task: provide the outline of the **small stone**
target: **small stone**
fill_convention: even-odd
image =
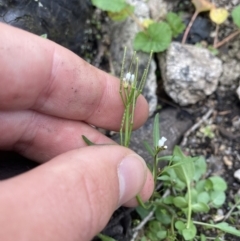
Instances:
[[[160,67],[166,93],[177,103],[183,106],[196,103],[201,100],[205,99],[208,95],[212,94],[216,90],[219,80],[219,78],[222,72],[222,64],[221,60],[214,56],[209,50],[202,48],[190,45],[184,45],[180,43],[176,42],[172,42],[166,53],[160,56]]]
[[[219,148],[220,151],[224,151],[226,148],[226,146],[222,144],[221,145]]]
[[[221,77],[220,78],[220,83],[224,85],[230,85],[234,84],[234,83],[240,76],[240,65],[239,61],[238,61],[234,59],[231,59],[226,62],[223,63],[223,73]]]
[[[231,169],[233,164],[231,160],[226,156],[224,156],[223,159],[224,164],[230,169]]]
[[[234,172],[234,177],[240,181],[240,169],[238,169],[238,170]]]

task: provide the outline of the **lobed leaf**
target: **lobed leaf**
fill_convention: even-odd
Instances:
[[[153,23],[144,31],[139,32],[135,37],[134,42],[134,46],[135,50],[140,50],[144,52],[152,52],[150,51],[157,52],[162,52],[166,50],[169,46],[171,42],[172,38],[172,32],[170,27],[167,23],[163,22],[159,22],[161,23]]]
[[[166,20],[167,22],[171,28],[173,37],[176,37],[183,32],[186,27],[186,26],[183,22],[180,16],[175,13],[171,12],[169,12],[166,16]]]

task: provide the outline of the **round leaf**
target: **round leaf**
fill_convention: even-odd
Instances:
[[[212,191],[210,195],[212,202],[215,207],[219,207],[219,206],[223,205],[224,201],[225,203],[226,196],[224,192],[220,191]]]
[[[221,24],[226,21],[227,18],[229,14],[227,10],[223,8],[213,8],[215,9],[211,9],[210,13],[210,17],[213,22],[219,25],[220,24]]]
[[[218,176],[212,176],[214,177],[210,177],[209,179],[212,183],[213,187],[213,190],[218,191],[225,191],[227,189],[227,185],[225,180],[222,178]]]
[[[210,200],[210,196],[209,196],[208,192],[203,191],[203,192],[200,193],[197,198],[197,201],[200,202],[207,204]]]
[[[195,212],[203,212],[208,213],[210,208],[209,207],[207,204],[201,202],[199,203],[193,204],[192,206],[192,210]]]
[[[191,223],[189,228],[186,228],[182,230],[182,234],[185,240],[191,240],[195,237],[197,232],[196,227],[193,223]]]
[[[186,227],[185,223],[181,221],[177,221],[176,223],[175,221],[175,228],[180,231],[186,228]]]
[[[188,204],[185,198],[181,197],[175,197],[173,200],[174,205],[179,208],[185,208],[189,205]]]
[[[135,37],[134,42],[134,46],[135,50],[140,50],[144,52],[152,52],[150,51],[157,52],[161,52],[167,49],[171,42],[172,37],[172,33],[170,28],[168,24],[164,22],[160,22],[162,23],[153,23],[144,31],[138,33]]]

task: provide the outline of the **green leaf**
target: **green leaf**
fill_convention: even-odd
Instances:
[[[142,219],[143,219],[148,215],[151,210],[146,209],[141,206],[139,206],[135,209],[138,214],[141,218]]]
[[[47,39],[47,33],[43,34],[39,36],[45,39]]]
[[[180,158],[179,161],[184,158],[186,157],[183,153],[180,147],[179,146],[175,146],[173,152],[173,156],[175,157],[176,156]],[[175,159],[174,161],[178,161],[178,158],[177,160]]]
[[[227,189],[227,185],[225,180],[222,177],[218,176],[213,176],[208,179],[212,182],[213,186],[213,190],[218,191],[225,191]]]
[[[239,29],[240,27],[240,5],[236,6],[233,10],[231,14],[233,19],[233,21],[238,27]]]
[[[89,140],[86,136],[82,135],[82,138],[84,141],[88,146],[95,145],[94,143]]]
[[[207,240],[205,235],[201,234],[200,237],[200,241],[206,241]]]
[[[173,200],[174,205],[179,208],[186,208],[188,205],[188,203],[184,197],[175,197]]]
[[[186,27],[182,20],[176,13],[170,12],[169,12],[166,17],[166,20],[167,22],[171,28],[173,37],[176,37],[183,32]]]
[[[125,0],[113,0],[109,1],[103,0],[91,0],[93,5],[102,10],[106,11],[115,12],[119,12],[125,8],[127,4],[126,4]]]
[[[167,175],[161,175],[161,176],[157,178],[157,180],[166,181],[170,181],[171,179],[172,178]]]
[[[167,23],[163,22],[159,22],[161,23],[154,23],[149,26],[145,31],[140,32],[135,36],[134,43],[134,49],[136,50],[140,50],[144,52],[152,52],[150,51],[157,52],[162,52],[166,50],[169,46],[171,42],[172,38],[172,32],[170,27]]]
[[[201,180],[197,182],[195,187],[198,192],[206,191],[205,190],[205,188],[206,180]]]
[[[221,222],[223,223],[219,223],[214,226],[221,230],[230,234],[240,237],[240,230],[238,230],[234,227],[231,226],[227,223],[225,222]]]
[[[159,207],[158,207],[155,212],[155,216],[157,220],[161,222],[162,224],[169,225],[171,222],[172,216],[167,212],[166,211],[166,210]]]
[[[160,239],[158,240],[162,240],[166,238],[167,236],[167,231],[166,230],[162,230],[157,232],[157,237]]]
[[[122,10],[118,12],[114,12],[110,11],[109,10],[108,15],[112,20],[117,21],[122,21],[124,20],[134,12],[134,7],[128,4],[122,9]]]
[[[206,179],[205,182],[205,190],[208,191],[213,190],[213,183],[208,179]]]
[[[192,204],[192,208],[193,212],[203,212],[208,213],[210,209],[208,205],[202,202],[200,202],[198,203]]]
[[[179,231],[181,231],[186,228],[186,224],[184,222],[180,221],[176,221],[175,224],[175,228]]]
[[[194,170],[194,165],[191,159],[192,158],[186,157],[180,162],[182,163],[176,163],[179,165],[174,165],[173,168],[176,173],[178,178],[187,185],[190,184],[193,178],[195,169]]]
[[[207,167],[205,159],[203,156],[201,156],[197,158],[194,163],[195,168],[195,172],[193,180],[194,179],[195,181],[199,181],[199,180],[203,174],[205,174],[207,170]]]
[[[100,234],[97,235],[98,239],[99,237],[101,241],[118,241],[108,236],[104,235],[100,233]]]
[[[180,231],[181,231],[186,228],[186,224],[182,221],[178,221],[174,223],[176,224],[174,225],[177,230]]]
[[[209,192],[202,191],[204,192],[199,193],[197,199],[198,202],[202,202],[206,204],[208,204],[209,200],[210,202],[210,197],[208,193]]]
[[[158,143],[160,138],[160,134],[159,131],[160,133],[159,129],[160,131],[159,124],[159,113],[157,113],[154,118],[153,129],[153,140],[154,148],[156,149],[158,147]]]
[[[163,202],[164,204],[168,204],[168,205],[173,203],[173,199],[174,197],[170,195],[168,196],[163,198]]]
[[[220,191],[213,191],[210,193],[210,197],[212,202],[215,207],[219,207],[224,204],[225,200],[226,200],[226,196],[224,192]]]
[[[186,228],[182,230],[182,234],[185,240],[191,240],[196,236],[197,230],[195,225],[194,225],[191,221],[190,226],[189,228]]]
[[[152,157],[154,156],[154,152],[151,147],[150,145],[147,141],[143,141],[144,146],[148,152]]]

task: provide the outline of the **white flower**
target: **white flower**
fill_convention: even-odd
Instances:
[[[128,72],[123,79],[124,87],[126,88],[129,86],[127,85],[132,85],[134,83],[135,75],[130,73],[131,72]]]
[[[136,75],[132,74],[130,79],[130,83],[133,84],[135,77],[135,76]]]
[[[161,137],[161,138],[158,142],[158,147],[164,147],[164,149],[167,149],[167,146],[164,146],[164,142],[165,143],[167,139],[165,137]]]
[[[128,72],[125,77],[127,79],[125,80],[129,82],[131,80],[131,76],[132,76],[130,72]]]

